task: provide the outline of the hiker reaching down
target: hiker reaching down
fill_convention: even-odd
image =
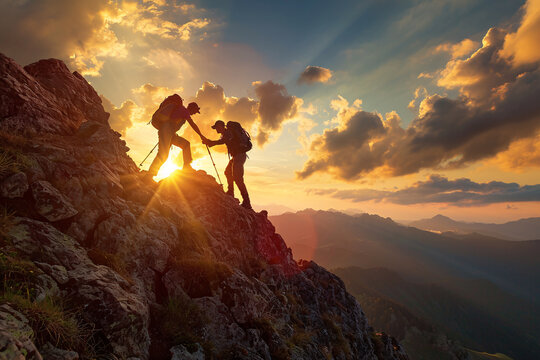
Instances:
[[[171,145],[179,146],[182,150],[183,156],[183,170],[194,170],[191,166],[192,158],[189,141],[184,138],[177,135],[176,133],[184,124],[187,121],[193,129],[201,138],[202,141],[207,140],[192,119],[190,116],[200,112],[199,106],[194,102],[189,103],[186,109],[183,105],[183,100],[179,95],[175,94],[166,98],[161,104],[159,108],[154,114],[151,121],[153,126],[158,130],[159,143],[158,148],[158,153],[149,168],[148,175],[152,177],[157,174],[162,164],[167,160],[170,150]]]
[[[247,189],[243,179],[244,171],[244,167],[247,157],[246,152],[252,148],[252,145],[249,134],[244,130],[238,122],[229,121],[226,126],[222,120],[217,120],[212,127],[217,133],[221,134],[220,140],[203,140],[204,145],[211,146],[225,144],[231,158],[225,170],[225,175],[227,179],[228,190],[226,194],[234,196],[234,184],[235,182],[242,196],[243,201],[241,206],[247,209],[252,209]]]

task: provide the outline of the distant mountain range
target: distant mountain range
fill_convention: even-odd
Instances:
[[[473,233],[477,233],[494,237],[506,240],[540,240],[540,217],[527,218],[500,224],[468,222],[457,221],[445,216],[439,214],[429,219],[425,219],[409,222],[403,222],[407,225],[425,230],[441,232],[446,232],[450,231],[462,234]]]
[[[484,352],[505,354],[517,359],[540,359],[540,289],[538,275],[540,271],[540,241],[508,241],[478,234],[436,233],[398,224],[390,219],[368,214],[348,215],[339,212],[307,210],[271,217],[272,222],[291,248],[295,258],[312,259],[322,265],[336,270],[364,308],[377,308],[384,319],[383,303],[396,303],[417,318],[434,326],[433,334],[443,333],[451,339],[458,339],[467,347]],[[425,343],[408,342],[409,349],[425,348]],[[373,267],[380,270],[365,273]],[[402,335],[410,332],[404,327]],[[353,283],[362,288],[352,288]],[[432,346],[428,352],[435,351]]]

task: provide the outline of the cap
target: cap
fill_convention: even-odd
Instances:
[[[195,111],[193,112],[198,113],[200,114],[200,108],[197,103],[193,102],[191,102],[190,104],[189,102],[187,109],[189,110],[194,109]]]
[[[217,120],[213,126],[210,126],[214,129],[216,129],[218,125],[220,125],[224,127],[225,125],[225,123],[221,120]]]

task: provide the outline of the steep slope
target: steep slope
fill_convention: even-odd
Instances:
[[[337,212],[307,210],[294,213],[288,213],[270,218],[297,258],[311,259],[320,263],[329,268],[349,266],[360,266],[365,268],[384,267],[397,271],[405,277],[422,282],[460,282],[464,278],[477,278],[489,281],[506,291],[520,297],[540,302],[540,289],[537,285],[537,274],[540,270],[540,262],[535,254],[540,253],[540,241],[527,241],[513,242],[477,235],[472,235],[461,237],[450,234],[438,234],[400,225],[387,218],[366,214],[352,216]]]
[[[514,325],[494,316],[484,309],[435,284],[426,285],[413,283],[405,280],[395,273],[386,269],[363,269],[355,267],[349,267],[340,269],[334,269],[335,273],[342,278],[350,292],[355,295],[366,312],[372,319],[372,326],[381,325],[380,317],[385,317],[387,310],[381,307],[377,308],[373,307],[373,299],[397,303],[411,314],[436,328],[439,333],[444,334],[452,339],[456,339],[469,348],[495,353],[500,352],[517,359],[536,359],[540,353],[540,347],[536,338],[522,329],[519,324]],[[415,352],[410,358],[418,358],[421,352],[416,344],[418,339],[411,343],[411,338],[405,340],[404,332],[392,327],[393,332],[409,351]],[[410,330],[411,326],[407,324],[401,328],[409,331],[409,335],[414,335]],[[403,314],[396,313],[398,317]]]
[[[213,179],[202,171],[192,174],[177,173],[158,184],[143,182],[134,163],[126,154],[126,143],[109,126],[98,95],[79,74],[70,72],[60,60],[48,59],[22,68],[0,53],[0,211],[0,270],[3,281],[0,287],[0,358],[27,358],[214,359],[407,359],[396,339],[374,334],[356,300],[347,292],[341,280],[313,262],[295,262],[290,251],[263,212],[257,213],[243,209],[234,199],[227,197]]]
[[[522,219],[501,224],[496,224],[456,221],[448,217],[441,215],[437,215],[429,219],[423,219],[406,223],[407,225],[416,227],[420,229],[443,232],[452,231],[460,234],[477,233],[502,239],[515,241],[524,240],[536,240],[540,239],[540,217]]]
[[[426,303],[433,308],[445,308],[444,319],[450,322],[466,307],[468,313],[462,318],[471,322],[471,326],[453,327],[453,331],[464,334],[463,338],[477,344],[504,344],[504,348],[476,347],[475,349],[486,351],[500,351],[506,354],[520,354],[522,358],[534,358],[540,352],[540,315],[538,277],[540,262],[537,256],[540,250],[540,241],[505,241],[475,234],[462,236],[433,233],[397,224],[391,220],[368,214],[351,216],[335,212],[306,210],[270,218],[296,257],[313,260],[331,269],[340,267],[385,268],[397,273],[403,281],[392,282],[390,278],[382,278],[375,273],[365,277],[376,279],[366,287],[382,287],[390,292],[376,295],[401,304],[414,314],[430,321],[434,315],[420,312]],[[435,297],[428,291],[412,291],[417,288],[408,283],[417,283],[428,288],[434,283],[439,291]],[[488,327],[496,336],[482,340],[482,326]],[[401,284],[406,291],[402,294],[414,294],[406,297],[412,302],[404,302],[399,291]],[[349,275],[348,281],[360,275]],[[472,333],[468,331],[473,327],[477,330]],[[478,316],[471,316],[479,309]],[[534,351],[535,355],[525,356]]]

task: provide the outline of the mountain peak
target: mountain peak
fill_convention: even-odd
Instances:
[[[71,73],[61,61],[53,59],[39,61],[24,68],[0,54],[1,96],[0,151],[4,161],[0,170],[0,198],[2,202],[0,260],[4,269],[18,269],[3,272],[2,298],[7,299],[0,309],[0,342],[12,344],[11,352],[23,359],[26,353],[38,359],[70,354],[71,358],[102,357],[151,359],[220,358],[253,359],[310,358],[406,359],[403,349],[391,337],[377,338],[355,299],[347,291],[339,278],[312,262],[295,262],[291,252],[264,212],[257,213],[243,208],[203,171],[175,173],[158,184],[144,179],[127,153],[126,143],[109,126],[98,95],[78,73]],[[43,306],[55,316],[39,318]]]

